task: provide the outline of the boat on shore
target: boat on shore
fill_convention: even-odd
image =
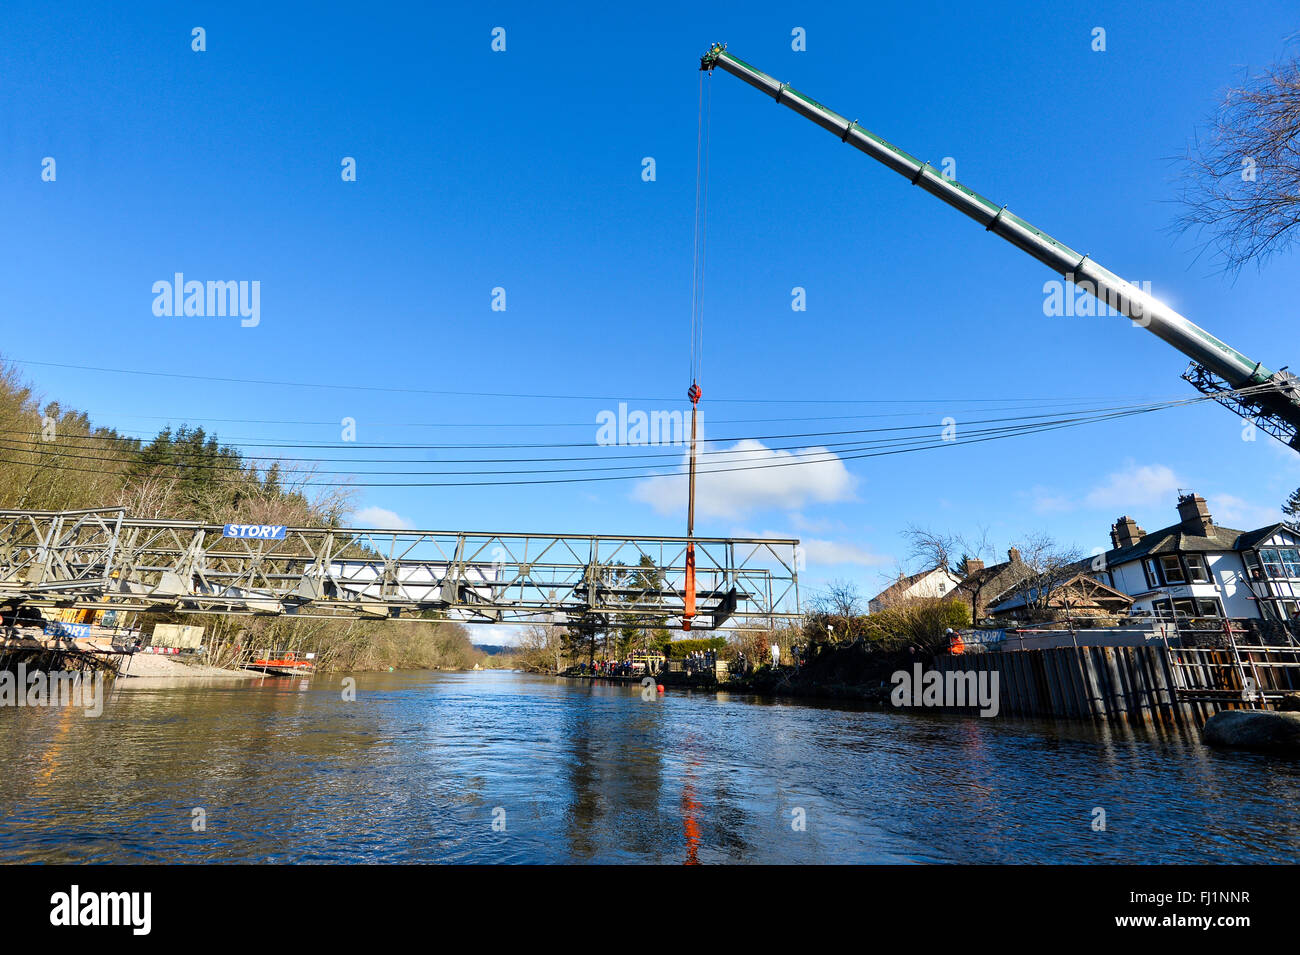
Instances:
[[[257,671],[270,675],[295,676],[315,672],[315,654],[288,650],[286,651],[268,651],[261,656],[241,664],[244,669]]]

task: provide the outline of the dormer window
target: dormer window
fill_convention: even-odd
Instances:
[[[1177,585],[1191,583],[1212,583],[1213,578],[1209,570],[1206,555],[1198,553],[1176,554],[1144,559],[1142,563],[1148,587],[1153,588],[1164,585]]]
[[[1165,582],[1169,584],[1179,584],[1187,582],[1187,577],[1178,555],[1174,554],[1159,558],[1161,568]]]
[[[1271,578],[1292,579],[1300,578],[1300,551],[1294,548],[1284,548],[1280,549],[1268,548],[1260,551],[1266,575]]]
[[[1300,550],[1293,548],[1284,548],[1278,551],[1285,571],[1288,578],[1300,578]]]
[[[1188,581],[1195,583],[1203,583],[1210,582],[1211,578],[1203,554],[1186,554],[1184,558]]]

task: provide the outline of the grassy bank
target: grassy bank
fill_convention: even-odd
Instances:
[[[86,414],[37,395],[13,366],[0,359],[0,425],[12,448],[5,467],[0,469],[0,506],[17,509],[48,510],[122,506],[130,517],[320,527],[341,526],[351,513],[354,498],[347,488],[314,488],[311,473],[275,461],[259,466],[203,428],[166,427],[147,440],[122,435],[112,429],[95,425]],[[230,667],[244,651],[296,650],[315,653],[319,670],[375,670],[393,668],[469,668],[487,657],[472,647],[466,629],[451,622],[353,621],[158,614],[140,614],[135,621],[147,634],[156,623],[184,623],[204,628],[204,664]]]
[[[734,680],[729,688],[765,695],[854,700],[880,705],[887,703],[892,685],[890,679],[894,671],[910,669],[917,662],[928,665],[932,657],[927,653],[884,649],[864,644],[825,647],[810,661],[797,667],[783,666],[775,669],[768,665],[761,667],[748,677]]]
[[[487,660],[486,655],[472,646],[466,628],[454,622],[296,620],[237,617],[187,617],[185,623],[205,627],[203,662],[209,666],[232,667],[251,652],[259,654],[290,650],[314,654],[317,671],[352,671],[402,669],[468,669]]]

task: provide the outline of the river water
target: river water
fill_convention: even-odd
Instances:
[[[646,701],[638,688],[487,671],[355,674],[355,700],[345,700],[343,675],[199,685],[119,682],[97,719],[70,708],[0,708],[0,862],[701,862],[822,863],[877,862],[1291,862],[1300,847],[1300,761],[1208,750],[1191,734],[1158,734],[1016,719],[887,712],[680,690]]]

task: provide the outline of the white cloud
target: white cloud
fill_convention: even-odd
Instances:
[[[791,526],[800,532],[823,533],[844,528],[843,522],[829,519],[809,519],[797,511],[789,515]]]
[[[828,540],[804,539],[800,542],[809,565],[833,565],[852,564],[866,566],[878,566],[893,563],[894,558],[874,554],[852,543]]]
[[[1113,515],[1166,514],[1172,522],[1179,489],[1188,490],[1188,484],[1165,465],[1141,465],[1129,460],[1124,469],[1109,474],[1104,481],[1079,497],[1056,493],[1038,485],[1030,491],[1033,509],[1039,513],[1064,512],[1084,508],[1106,511]],[[1246,529],[1254,529],[1283,520],[1279,507],[1259,505],[1228,493],[1205,494],[1211,515],[1220,524]]]
[[[1084,502],[1088,507],[1109,510],[1132,510],[1146,508],[1171,507],[1176,500],[1180,482],[1172,470],[1165,465],[1148,465],[1138,466],[1130,461],[1124,470],[1112,473],[1107,477],[1106,482],[1087,493]]]
[[[360,510],[355,513],[353,520],[354,526],[365,528],[373,528],[397,530],[405,530],[410,529],[414,526],[412,522],[390,510],[372,506]]]
[[[865,548],[849,541],[838,540],[799,538],[798,534],[768,529],[757,533],[746,527],[732,527],[732,536],[739,538],[780,539],[798,538],[806,564],[813,566],[823,566],[851,564],[865,566],[878,566],[895,563],[895,557],[876,554]],[[793,519],[798,515],[791,515],[792,521],[797,524]]]
[[[810,502],[825,503],[852,499],[855,480],[838,457],[824,448],[803,449],[797,455],[789,451],[769,449],[758,441],[747,439],[736,443],[722,454],[705,456],[696,480],[696,516],[737,519],[751,513],[772,509],[797,509]],[[685,510],[687,499],[687,480],[684,466],[682,473],[649,478],[635,484],[631,497],[648,504],[661,514],[679,513]]]
[[[1279,508],[1255,505],[1231,494],[1212,494],[1207,497],[1207,505],[1216,523],[1245,530],[1260,528],[1284,520]]]
[[[1123,469],[1109,474],[1103,482],[1084,492],[1072,494],[1058,492],[1042,485],[1035,486],[1027,493],[1033,511],[1040,514],[1066,513],[1082,508],[1111,512],[1115,515],[1172,507],[1177,498],[1177,492],[1182,483],[1179,478],[1169,467],[1162,465],[1138,465],[1130,459]]]
[[[1057,513],[1072,510],[1077,506],[1077,500],[1065,495],[1053,493],[1050,489],[1040,486],[1035,486],[1030,493],[1032,497],[1032,509],[1037,513],[1043,514],[1050,513]]]

